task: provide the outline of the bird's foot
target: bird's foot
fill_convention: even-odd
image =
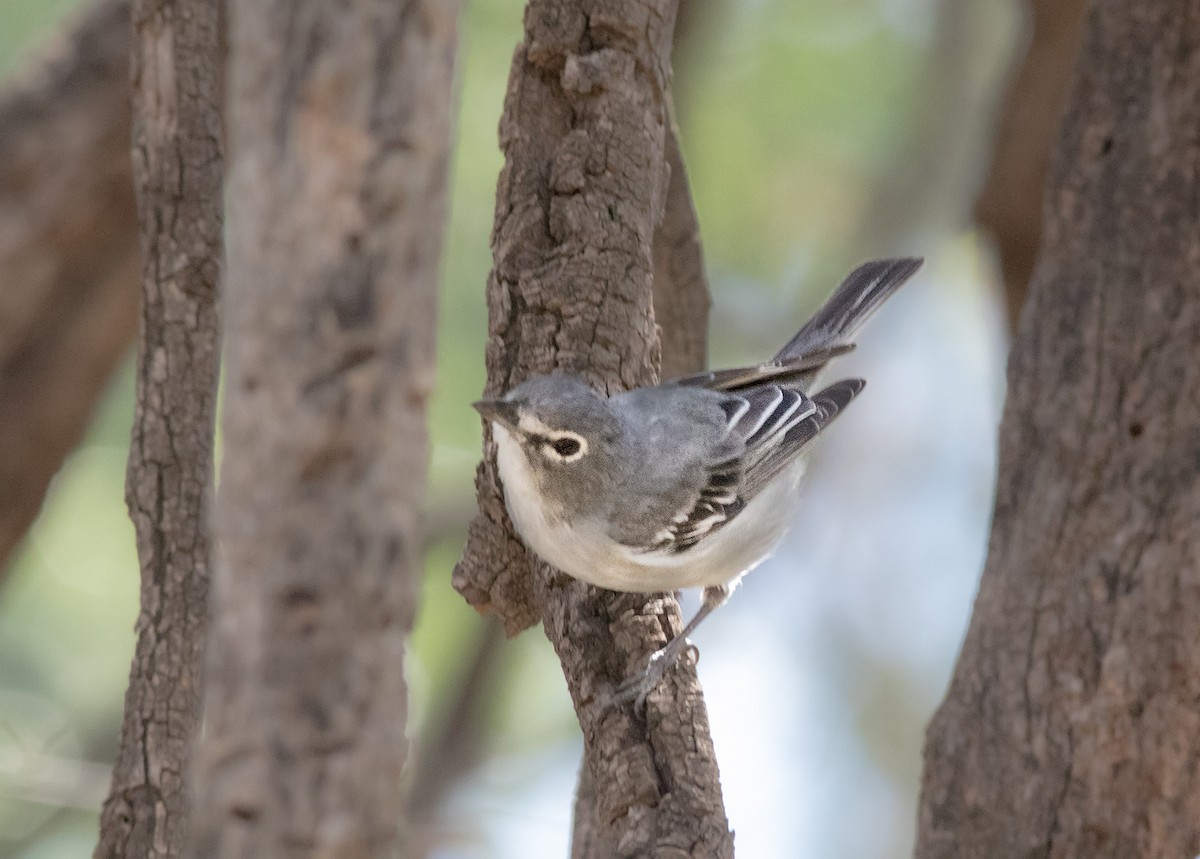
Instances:
[[[680,655],[686,650],[690,650],[698,661],[699,652],[697,647],[685,638],[681,637],[672,641],[666,646],[656,651],[650,656],[646,667],[642,674],[627,679],[616,689],[615,700],[617,704],[622,705],[632,702],[638,711],[644,710],[647,696],[660,685],[667,671],[675,665]]]

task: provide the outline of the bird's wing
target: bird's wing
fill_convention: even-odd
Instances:
[[[740,392],[721,402],[728,419],[726,437],[707,467],[707,477],[697,496],[679,510],[669,523],[656,533],[645,551],[678,554],[694,547],[737,517],[751,500],[786,469],[812,440],[836,417],[863,387],[863,380],[851,379],[837,382],[810,398],[797,388],[771,384],[763,384]]]
[[[864,263],[848,275],[821,308],[768,363],[696,374],[673,380],[662,388],[703,388],[722,396],[726,419],[723,438],[702,461],[696,483],[685,483],[679,498],[670,498],[663,506],[681,502],[677,513],[647,541],[644,528],[626,542],[638,551],[677,554],[692,548],[736,518],[751,500],[790,466],[810,442],[835,419],[864,386],[862,379],[839,380],[810,397],[804,393],[830,360],[855,348],[848,340],[873,312],[922,266],[920,259],[889,259]],[[663,514],[656,509],[654,520]]]
[[[748,500],[754,497],[781,474],[816,436],[830,424],[865,387],[865,380],[853,378],[835,382],[814,395],[810,401],[814,407],[804,418],[793,424],[780,436],[765,440],[763,444],[748,447],[746,454],[747,463],[741,487],[743,497]]]

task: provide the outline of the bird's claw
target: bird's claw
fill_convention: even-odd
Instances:
[[[694,660],[698,663],[699,655],[698,647],[689,641],[683,640],[683,646],[672,647],[669,645],[654,652],[649,658],[646,668],[641,674],[627,679],[617,689],[613,699],[621,706],[632,702],[638,711],[644,710],[647,697],[661,684],[667,671],[678,661],[678,657],[685,651],[691,652]]]
[[[644,710],[647,696],[660,685],[670,664],[670,660],[664,659],[666,648],[654,652],[650,657],[646,667],[642,674],[626,679],[617,689],[614,698],[617,703],[623,705],[632,702],[638,711]]]

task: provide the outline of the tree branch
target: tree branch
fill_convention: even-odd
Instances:
[[[493,618],[484,618],[470,649],[460,661],[466,666],[462,677],[446,696],[447,700],[424,731],[410,767],[413,773],[407,781],[411,786],[406,807],[406,856],[412,859],[429,855],[439,846],[440,812],[448,797],[463,777],[477,766],[485,751],[486,719],[491,690],[501,659],[504,634],[502,626]]]
[[[221,6],[212,0],[135,1],[133,8],[133,162],[143,249],[141,339],[138,356],[137,403],[125,494],[136,532],[142,579],[138,637],[111,791],[103,810],[96,859],[181,856],[189,811],[185,785],[193,735],[198,723],[209,569],[208,504],[211,488],[213,428],[219,361],[217,329],[217,285],[221,253],[222,203],[221,111],[219,103]]]
[[[0,315],[0,512],[0,577],[8,557],[37,514],[51,478],[82,434],[97,399],[133,338],[137,316],[137,229],[130,163],[129,4],[102,0],[0,97]]]
[[[654,311],[661,343],[662,359],[662,376],[667,378],[700,371],[707,365],[707,324],[711,301],[704,267],[699,227],[679,144],[677,124],[669,124],[664,154],[670,173],[664,216],[655,233],[653,248],[654,277],[653,290]],[[593,768],[586,759],[581,766],[573,819],[572,859],[606,859],[616,852],[611,840],[615,835],[603,822],[602,793],[596,789]]]
[[[655,233],[653,248],[653,305],[661,343],[661,378],[671,378],[701,371],[707,366],[707,328],[711,301],[703,257],[699,226],[679,143],[677,126],[671,122],[664,155],[670,172],[663,218]]]
[[[1200,32],[1197,0],[1128,0],[1091,3],[1071,99],[1050,169],[1040,254],[1010,360],[1008,397],[1001,429],[1000,470],[989,554],[968,633],[947,696],[928,730],[917,859],[1013,856],[1070,857],[1195,856],[1200,849],[1200,665],[1195,625],[1200,613],[1200,435],[1200,274]]]
[[[407,698],[402,662],[421,570],[419,508],[426,481],[426,408],[433,382],[433,338],[437,275],[444,226],[458,4],[454,0],[336,5],[318,0],[237,0],[231,8],[230,170],[225,451],[215,523],[223,551],[215,582],[205,734],[198,751],[195,823],[190,853],[194,857],[340,856],[390,857],[394,848],[401,811]]]
[[[533,0],[525,11],[526,38],[514,56],[500,135],[507,160],[499,182],[493,245],[495,263],[489,283],[488,395],[498,395],[532,374],[558,369],[576,373],[609,392],[654,382],[660,353],[652,303],[652,247],[669,188],[664,153],[668,132],[669,59],[676,4],[670,0],[618,3],[595,0]],[[587,586],[548,568],[528,554],[510,528],[495,472],[491,439],[476,478],[481,508],[453,583],[474,606],[499,613],[511,634],[540,619],[562,665],[583,733],[596,799],[594,811],[618,857],[675,849],[697,857],[733,854],[705,710],[691,661],[685,659],[650,700],[645,724],[612,702],[616,685],[643,667],[648,654],[681,628],[675,599],[611,593]]]
[[[1031,30],[1027,52],[1015,72],[999,113],[988,175],[975,203],[975,219],[992,236],[997,245],[1011,330],[1015,331],[1041,242],[1043,201],[1048,160],[1058,132],[1078,55],[1086,0],[1028,0]]]

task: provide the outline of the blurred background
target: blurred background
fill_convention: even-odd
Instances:
[[[799,519],[779,554],[753,574],[699,634],[700,665],[731,823],[741,857],[879,858],[911,855],[924,726],[943,693],[965,627],[985,553],[1008,324],[990,244],[972,226],[971,211],[986,171],[1005,77],[1024,40],[1019,5],[985,0],[694,0],[686,5],[677,43],[677,108],[714,294],[710,349],[714,365],[762,359],[774,351],[850,268],[867,257],[924,254],[927,266],[872,322],[837,372],[868,377],[869,388],[819,449]],[[522,4],[514,0],[471,0],[463,11],[457,153],[440,313],[439,384],[431,415],[432,456],[426,586],[407,668],[415,706],[410,732],[417,752],[414,836],[433,858],[566,856],[581,740],[556,659],[537,629],[508,642],[452,592],[450,578],[470,517],[481,426],[468,404],[483,390],[484,299],[495,183],[501,165],[496,130],[512,48],[520,37]],[[137,615],[138,569],[122,480],[134,404],[130,359],[111,383],[84,439],[54,481],[40,517],[13,557],[0,587],[0,857],[47,859],[90,855],[116,743]],[[0,74],[10,76],[71,10],[76,0],[0,0]]]

